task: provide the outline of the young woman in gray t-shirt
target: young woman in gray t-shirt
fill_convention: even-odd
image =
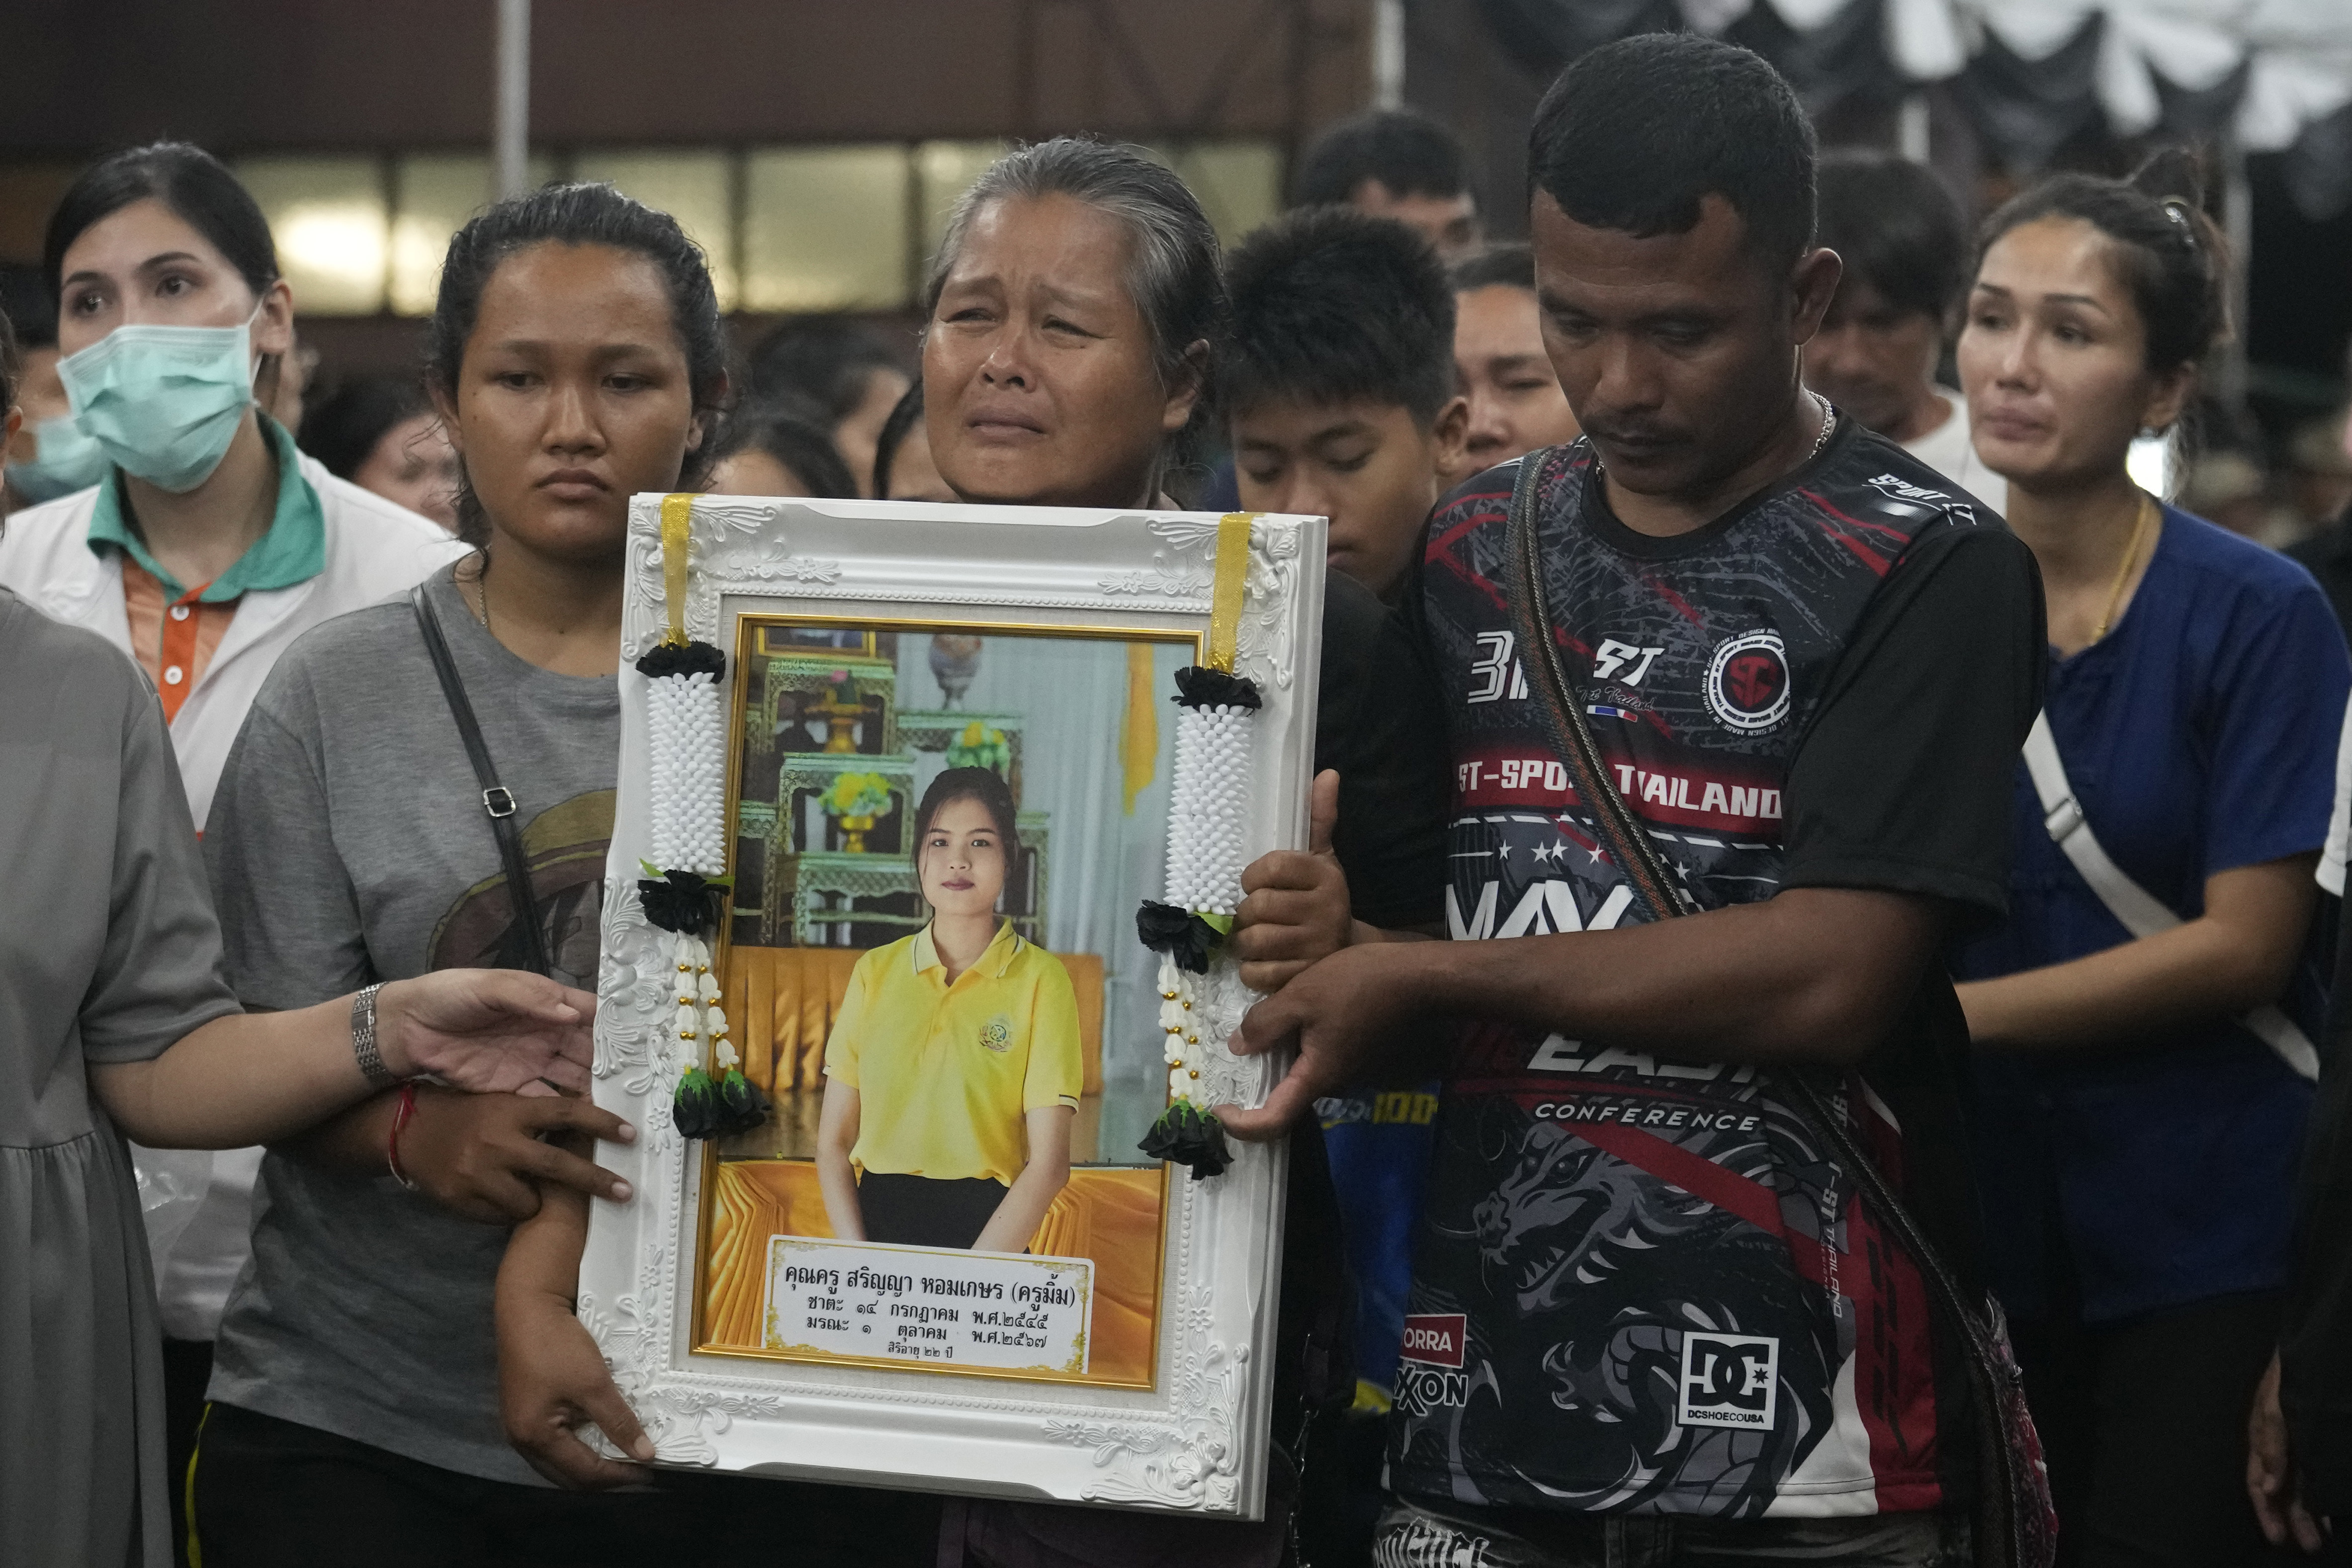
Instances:
[[[727,395],[723,331],[703,257],[672,219],[600,185],[571,184],[499,203],[452,239],[431,336],[430,389],[465,467],[459,531],[479,552],[424,585],[502,786],[511,792],[535,922],[526,926],[415,606],[404,597],[341,617],[292,648],[259,696],[227,767],[205,837],[236,986],[250,1004],[288,1006],[367,976],[418,973],[462,963],[547,967],[561,979],[593,985],[619,748],[617,668],[628,497],[698,485],[714,416]],[[499,1416],[491,1292],[511,1226],[532,1215],[553,1185],[620,1200],[629,1194],[611,1174],[542,1133],[563,1130],[550,1110],[518,1099],[458,1100],[426,1090],[408,1109],[387,1098],[268,1155],[256,1196],[253,1263],[226,1311],[194,1484],[195,1533],[209,1555],[231,1563],[604,1563],[684,1555],[709,1564],[755,1560],[755,1510],[822,1516],[821,1496],[727,1478],[662,1476],[629,1493],[561,1493],[509,1447]]]

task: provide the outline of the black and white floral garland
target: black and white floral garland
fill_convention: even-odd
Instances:
[[[713,954],[726,890],[724,801],[726,732],[719,684],[727,661],[717,647],[685,637],[681,607],[692,498],[674,495],[664,500],[663,541],[671,625],[663,641],[635,662],[647,682],[652,861],[640,861],[647,875],[637,886],[648,922],[671,934],[669,956],[676,1004],[673,1029],[684,1068],[674,1092],[673,1117],[678,1132],[690,1139],[730,1135],[759,1127],[769,1116],[769,1101],[740,1070],[740,1060],[729,1034]]]
[[[1202,984],[1230,934],[1242,896],[1244,822],[1259,695],[1250,679],[1201,665],[1178,670],[1178,716],[1164,901],[1145,900],[1138,913],[1139,937],[1160,956],[1158,974],[1164,1059],[1168,1065],[1171,1103],[1140,1144],[1145,1153],[1190,1167],[1195,1180],[1220,1174],[1232,1161],[1222,1126],[1211,1113],[1199,1067],[1206,1047],[1201,1037]]]

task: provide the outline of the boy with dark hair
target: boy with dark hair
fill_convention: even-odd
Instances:
[[[1462,470],[1444,477],[1447,487],[1533,449],[1573,441],[1580,432],[1544,348],[1531,249],[1523,243],[1497,245],[1455,266],[1451,275],[1457,310],[1454,348],[1457,388],[1469,405]]]
[[[1347,205],[1370,216],[1392,218],[1420,231],[1449,263],[1475,251],[1481,235],[1475,197],[1469,185],[1467,155],[1454,132],[1423,113],[1406,110],[1372,110],[1340,122],[1320,135],[1303,156],[1293,184],[1293,206]]]
[[[1937,386],[1935,373],[1970,274],[1974,248],[1958,204],[1936,171],[1895,154],[1843,149],[1823,156],[1819,166],[1817,243],[1841,257],[1843,273],[1820,330],[1803,350],[1806,382],[1840,408],[1993,507],[2005,511],[2007,482],[1984,466],[1973,450],[1965,400],[1958,391]]]
[[[1218,398],[1228,422],[1244,510],[1322,514],[1330,519],[1328,563],[1385,598],[1392,597],[1424,520],[1439,493],[1439,477],[1460,465],[1466,406],[1453,388],[1454,300],[1443,270],[1426,243],[1400,224],[1337,206],[1296,210],[1255,233],[1227,258],[1230,338],[1217,362]]]
[[[1255,233],[1226,258],[1229,334],[1216,361],[1218,405],[1227,420],[1242,509],[1327,515],[1330,521],[1325,679],[1341,679],[1357,706],[1386,700],[1365,681],[1381,624],[1350,613],[1360,596],[1392,597],[1446,474],[1459,471],[1467,406],[1453,389],[1453,292],[1431,247],[1404,225],[1336,205],[1297,209]],[[1332,1535],[1320,1543],[1334,1560],[1362,1559],[1378,1510],[1383,1426],[1403,1330],[1416,1201],[1430,1150],[1435,1085],[1424,1078],[1328,1098],[1318,1107],[1356,1304],[1354,1347],[1359,1396],[1339,1430],[1325,1479],[1345,1494],[1328,1512]],[[1388,758],[1332,753],[1349,789],[1338,852],[1360,871],[1364,827],[1378,818]],[[1345,723],[1351,744],[1361,731]]]
[[[1270,1137],[1336,1086],[1429,1068],[1445,1078],[1403,1345],[1378,1561],[1584,1568],[1772,1561],[1911,1568],[1969,1562],[1976,1425],[1958,1338],[1929,1306],[1928,1275],[1948,1266],[1961,1300],[1981,1300],[1957,1073],[1969,1045],[1940,952],[1949,934],[2004,912],[2013,767],[2040,698],[2045,638],[2031,557],[1927,468],[1802,389],[1798,360],[1837,286],[1837,258],[1812,247],[1813,135],[1789,86],[1750,52],[1690,34],[1643,35],[1589,52],[1546,95],[1530,138],[1530,223],[1550,358],[1586,437],[1472,480],[1433,516],[1362,715],[1373,744],[1416,756],[1420,798],[1392,798],[1375,834],[1417,849],[1381,862],[1413,868],[1387,905],[1442,913],[1451,942],[1351,922],[1349,879],[1323,857],[1271,855],[1252,867],[1236,946],[1244,962],[1310,961],[1245,1019],[1239,1048],[1298,1052],[1261,1108],[1218,1110],[1237,1136]],[[1863,1163],[1900,1196],[1936,1249],[1914,1254],[1861,1193]]]

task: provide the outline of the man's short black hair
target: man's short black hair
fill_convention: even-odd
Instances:
[[[1590,50],[1564,70],[1547,92],[1535,115],[1528,148],[1529,195],[1544,192],[1577,224],[1643,237],[1687,233],[1699,222],[1702,197],[1718,194],[1744,221],[1749,251],[1780,271],[1792,267],[1811,245],[1815,217],[1815,133],[1794,92],[1768,62],[1747,49],[1694,34],[1655,33],[1634,36]]]
[[[1943,322],[1969,282],[1973,247],[1958,203],[1941,176],[1928,167],[1895,154],[1870,150],[1843,149],[1825,153],[1819,162],[1816,242],[1836,252],[1843,261],[1846,278],[1860,278],[1900,312],[1925,314]]]
[[[1514,287],[1532,292],[1536,288],[1532,248],[1523,241],[1491,245],[1486,249],[1456,264],[1451,271],[1451,285],[1457,295],[1493,286]]]
[[[1219,402],[1227,416],[1244,414],[1276,398],[1337,405],[1368,401],[1405,406],[1425,428],[1453,395],[1454,302],[1445,272],[1427,241],[1404,225],[1336,205],[1295,210],[1255,232],[1228,257],[1225,276],[1230,305],[1230,338],[1217,367]]]
[[[1292,205],[1346,205],[1367,178],[1378,180],[1393,196],[1458,197],[1468,186],[1467,157],[1462,143],[1453,132],[1429,116],[1409,110],[1372,110],[1340,122],[1320,135],[1304,154],[1293,183]]]

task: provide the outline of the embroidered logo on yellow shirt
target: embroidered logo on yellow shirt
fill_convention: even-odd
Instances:
[[[980,1044],[992,1052],[1003,1053],[1009,1048],[1012,1038],[1012,1025],[1008,1016],[1000,1014],[990,1020],[981,1030]]]

